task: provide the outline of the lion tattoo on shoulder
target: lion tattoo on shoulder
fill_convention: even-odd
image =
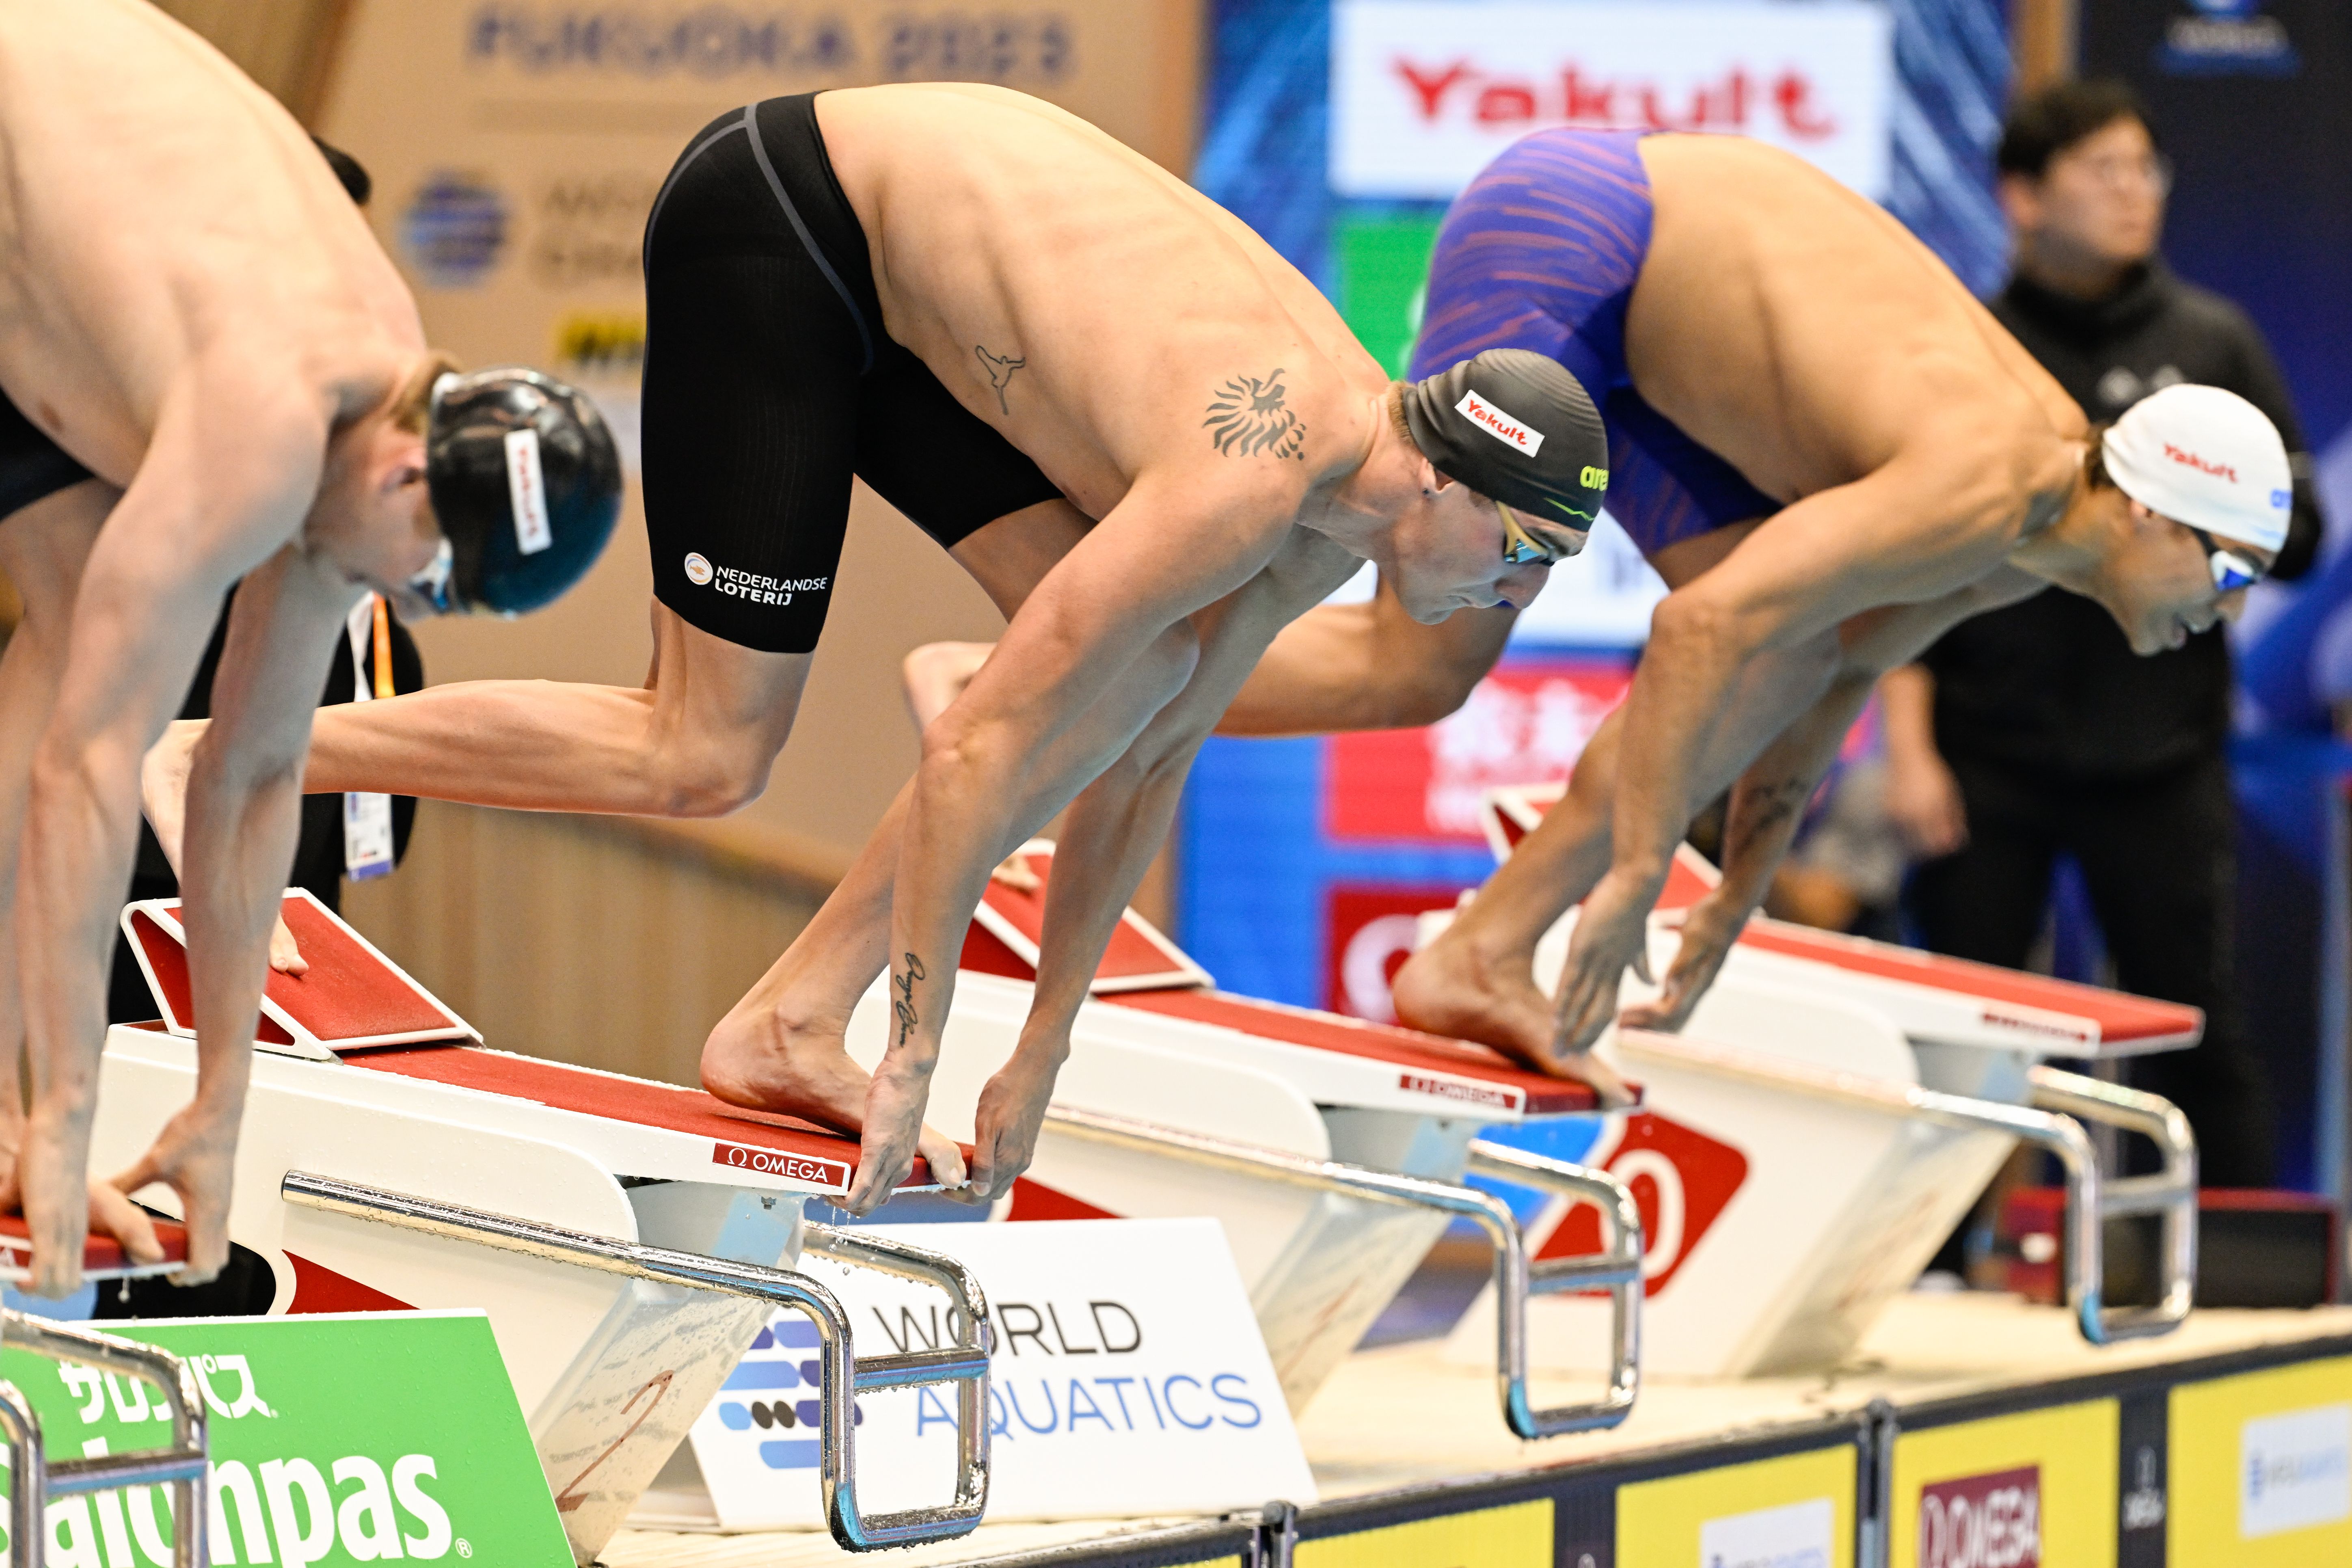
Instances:
[[[1304,425],[1286,405],[1286,390],[1279,380],[1285,373],[1279,366],[1264,378],[1237,374],[1221,386],[1208,407],[1203,427],[1211,431],[1213,447],[1222,455],[1246,457],[1267,453],[1278,458],[1303,458]]]

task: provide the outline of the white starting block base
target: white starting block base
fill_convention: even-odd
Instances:
[[[1350,1355],[1334,1373],[1299,1426],[1327,1510],[1343,1509],[1353,1500],[1548,1469],[1663,1452],[1683,1445],[1797,1429],[1829,1416],[1857,1415],[1877,1398],[1906,1409],[1938,1401],[2033,1389],[2065,1378],[2147,1372],[2159,1384],[2165,1368],[2211,1357],[2352,1336],[2352,1307],[2294,1312],[2200,1311],[2168,1337],[2096,1349],[2083,1343],[2064,1312],[1990,1295],[1903,1295],[1889,1304],[1847,1364],[1831,1374],[1706,1382],[1649,1379],[1630,1419],[1615,1429],[1526,1443],[1513,1438],[1494,1420],[1492,1373],[1449,1363],[1432,1342]],[[796,1568],[852,1561],[820,1531],[719,1537],[629,1530],[614,1536],[600,1555],[606,1568]],[[1123,1540],[1140,1551],[1152,1531],[1195,1521],[985,1524],[963,1541],[890,1555],[906,1568],[949,1568],[1062,1547],[1071,1568],[1119,1564]],[[2197,1480],[2235,1496],[2234,1476]],[[2175,1497],[2189,1479],[2175,1474]]]

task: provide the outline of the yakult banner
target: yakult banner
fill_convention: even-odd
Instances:
[[[1852,188],[1876,199],[1888,185],[1893,21],[1884,6],[1847,0],[1671,5],[1620,0],[1539,4],[1522,0],[1340,0],[1334,5],[1329,165],[1332,190],[1351,197],[1449,199],[1504,148],[1528,132],[1551,127],[1743,133],[1798,153]]]

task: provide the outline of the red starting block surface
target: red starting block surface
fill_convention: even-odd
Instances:
[[[284,912],[311,968],[302,977],[271,974],[271,996],[291,999],[273,1010],[266,1000],[259,1038],[313,1058],[318,1071],[339,1064],[464,1094],[463,1103],[413,1104],[409,1110],[468,1121],[486,1112],[501,1127],[528,1135],[551,1136],[599,1158],[616,1174],[729,1183],[730,1172],[824,1194],[845,1193],[858,1170],[859,1140],[796,1118],[734,1107],[704,1092],[556,1061],[480,1048],[470,1025],[305,891],[289,889]],[[131,905],[122,921],[165,1018],[162,1032],[192,1037],[184,939],[173,902]],[[919,1156],[901,1189],[935,1184],[927,1163]],[[388,1087],[374,1098],[388,1110],[395,1099]]]
[[[301,976],[270,972],[265,987],[259,1040],[312,1055],[431,1040],[479,1039],[465,1021],[304,889],[289,889],[280,910],[310,968]],[[172,1034],[194,1035],[191,987],[179,900],[142,901],[126,907],[121,921]]]
[[[552,1061],[470,1047],[442,1045],[375,1049],[346,1058],[352,1067],[520,1100],[636,1127],[652,1128],[712,1141],[712,1164],[814,1183],[834,1190],[846,1190],[858,1166],[859,1145],[856,1139],[793,1118],[733,1107],[707,1093]],[[904,1188],[933,1184],[928,1163],[919,1154]]]
[[[172,1271],[184,1265],[188,1254],[185,1228],[176,1222],[151,1215],[156,1236],[163,1250],[163,1259],[153,1264],[132,1263],[120,1242],[113,1237],[92,1234],[84,1242],[82,1270],[85,1279],[100,1281],[149,1276]],[[32,1247],[26,1223],[21,1215],[0,1215],[0,1279],[14,1283],[29,1279]]]
[[[1528,1115],[1575,1113],[1597,1109],[1598,1098],[1589,1086],[1517,1066],[1489,1047],[1404,1028],[1213,991],[1207,973],[1130,909],[1118,929],[1090,990],[1107,1003],[1231,1030],[1239,1034],[1350,1058],[1390,1064],[1397,1069],[1395,1087],[1427,1098]],[[1053,849],[1042,841],[1024,847],[1018,858],[1039,881],[1027,890],[992,879],[967,937],[960,966],[965,970],[1034,983]]]
[[[1960,1003],[1984,1032],[2064,1056],[2105,1047],[2107,1054],[2129,1054],[2191,1044],[2201,1035],[2204,1016],[2195,1007],[1784,922],[1759,915],[1750,919],[1737,945],[1741,949],[1827,966],[1853,980],[1921,988],[1946,1005]],[[1491,791],[1485,816],[1489,840],[1502,859],[1528,834],[1562,793],[1559,785]],[[1679,849],[1658,908],[1666,912],[1688,909],[1721,880],[1717,869],[1686,845]],[[1908,1032],[1935,1037],[1937,1021],[1909,1016],[1897,1005],[1897,1020]]]
[[[1034,840],[1010,858],[1037,879],[1035,888],[1017,888],[997,877],[990,879],[970,931],[961,967],[1034,980],[1039,961],[1053,845]],[[1088,990],[1095,994],[1212,984],[1212,976],[1140,915],[1129,908],[1112,935]]]
[[[1401,1086],[1432,1097],[1496,1109],[1516,1109],[1525,1115],[1567,1114],[1596,1110],[1599,1099],[1590,1086],[1517,1066],[1488,1047],[1391,1026],[1212,991],[1165,990],[1119,994],[1108,999],[1122,1006],[1224,1027],[1247,1036],[1396,1065]]]

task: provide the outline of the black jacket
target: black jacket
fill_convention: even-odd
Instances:
[[[1947,634],[1922,659],[1935,677],[1937,742],[1945,753],[2026,768],[2056,783],[2150,777],[2209,755],[2225,741],[2231,722],[2231,670],[2226,638],[2219,628],[2192,637],[2183,648],[2144,658],[2136,656],[2108,613],[2092,600],[2053,588],[2018,605],[1973,618]],[[2302,433],[2277,366],[2252,320],[2230,300],[2180,280],[2153,261],[2105,300],[2083,302],[2016,278],[1989,303],[1991,311],[2098,424],[2112,421],[2147,393],[2181,381],[2221,386],[2242,395],[2268,414],[2284,436],[2296,475],[2290,536],[2273,575],[2288,579],[2308,569],[2322,531]]]

